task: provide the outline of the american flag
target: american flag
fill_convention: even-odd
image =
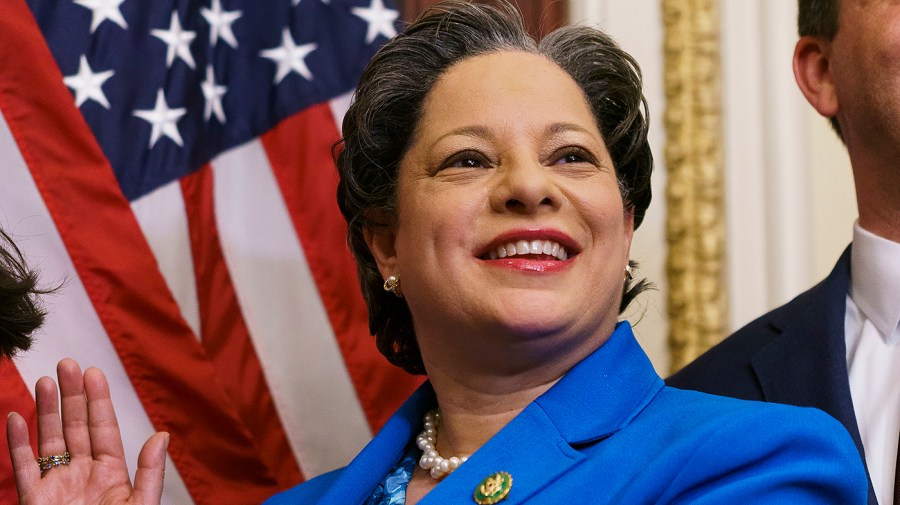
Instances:
[[[0,225],[12,235],[47,286],[62,283],[60,291],[45,298],[50,317],[33,350],[0,367],[0,407],[25,414],[35,442],[34,382],[65,356],[104,370],[109,378],[132,473],[141,443],[157,429],[171,432],[164,503],[257,503],[275,492],[346,463],[420,381],[388,365],[376,352],[335,197],[337,178],[330,153],[358,75],[378,46],[397,32],[397,11],[381,0],[3,0],[0,21]],[[16,501],[4,436],[0,463],[0,503]]]

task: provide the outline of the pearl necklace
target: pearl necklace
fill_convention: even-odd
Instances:
[[[440,479],[453,472],[456,468],[467,460],[469,456],[465,455],[459,457],[455,456],[448,458],[444,458],[437,453],[436,444],[437,429],[440,425],[441,419],[439,410],[435,409],[425,414],[424,419],[424,430],[417,436],[417,446],[424,452],[419,461],[419,466],[425,470],[430,470],[431,477],[435,479]]]

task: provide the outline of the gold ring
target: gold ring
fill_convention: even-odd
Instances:
[[[63,465],[68,465],[71,460],[71,454],[67,451],[63,454],[59,454],[42,457],[37,458],[37,462],[41,471],[41,477],[43,477],[47,471],[56,466]]]

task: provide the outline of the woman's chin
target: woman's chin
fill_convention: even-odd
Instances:
[[[568,317],[557,314],[549,314],[545,311],[521,311],[523,312],[505,314],[505,317],[497,321],[491,331],[496,334],[505,334],[515,341],[528,341],[550,337],[571,332],[578,322],[574,317]]]

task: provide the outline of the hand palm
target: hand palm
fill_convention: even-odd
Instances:
[[[9,416],[7,429],[11,458],[21,505],[52,503],[92,504],[158,504],[161,497],[166,448],[169,434],[157,433],[144,444],[139,459],[133,488],[127,471],[121,439],[106,380],[100,370],[88,369],[83,376],[76,362],[64,359],[58,366],[59,389],[62,394],[62,421],[59,414],[56,385],[48,376],[40,379],[36,387],[39,451],[42,456],[70,452],[71,460],[68,464],[51,467],[42,477],[28,441],[28,428],[23,418],[17,414]]]

